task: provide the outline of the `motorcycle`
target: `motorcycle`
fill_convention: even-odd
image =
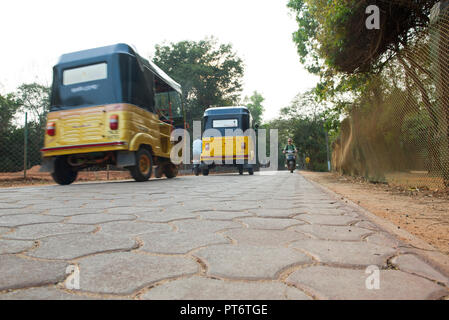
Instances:
[[[296,166],[296,155],[294,151],[292,150],[288,150],[286,153],[287,167],[290,171],[292,174]]]

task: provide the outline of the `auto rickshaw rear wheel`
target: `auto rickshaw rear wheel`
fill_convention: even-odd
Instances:
[[[166,177],[170,179],[176,177],[178,173],[178,169],[177,166],[171,163],[169,163],[164,166],[164,173]]]
[[[254,168],[253,167],[249,167],[248,170],[249,175],[253,175],[254,173]]]
[[[195,176],[198,176],[200,173],[200,168],[197,166],[194,167],[194,172]]]
[[[239,175],[243,175],[244,171],[243,165],[239,165],[238,168]]]
[[[202,172],[203,176],[207,176],[209,173],[209,169],[207,168],[208,169],[203,169]]]
[[[129,167],[130,172],[132,176],[136,181],[141,182],[146,181],[151,177],[153,162],[151,153],[147,149],[141,148],[136,152],[136,165]]]
[[[78,172],[71,166],[69,165],[67,161],[67,157],[58,157],[55,159],[54,166],[54,172],[51,174],[54,181],[61,185],[68,185],[72,183],[76,180]]]

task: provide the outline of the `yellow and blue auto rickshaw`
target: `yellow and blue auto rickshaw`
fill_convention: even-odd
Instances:
[[[245,169],[252,176],[256,165],[255,140],[255,135],[249,134],[248,129],[253,129],[252,117],[248,109],[243,106],[234,106],[232,107],[216,107],[207,109],[204,114],[203,119],[202,148],[200,167],[203,175],[207,176],[210,170],[218,166],[229,166],[236,167],[241,176]]]
[[[184,110],[181,101],[181,87],[153,63],[141,57],[126,43],[109,46],[66,54],[62,55],[58,63],[53,69],[53,81],[51,95],[51,107],[48,115],[44,146],[41,150],[43,157],[42,171],[49,171],[56,182],[63,185],[72,183],[76,179],[78,171],[93,166],[101,166],[112,165],[129,169],[132,176],[136,181],[146,181],[151,177],[154,164],[156,177],[160,177],[164,174],[168,179],[177,176],[177,168],[170,160],[170,150],[177,141],[171,141],[171,133],[174,128],[185,128]]]

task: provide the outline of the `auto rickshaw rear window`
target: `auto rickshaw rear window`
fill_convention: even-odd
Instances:
[[[220,119],[218,120],[213,120],[213,128],[234,128],[238,127],[238,120],[236,119]]]
[[[107,63],[100,63],[76,68],[63,70],[63,85],[70,85],[99,80],[107,79],[108,74],[107,73]]]

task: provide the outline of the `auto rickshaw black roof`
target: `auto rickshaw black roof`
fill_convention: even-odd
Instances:
[[[132,48],[128,45],[123,43],[80,51],[71,53],[63,54],[60,58],[57,65],[65,65],[69,66],[76,62],[79,66],[79,63],[84,60],[87,61],[104,56],[105,57],[110,56],[117,53],[128,54],[135,57],[140,65],[149,69],[163,80],[179,93],[181,94],[181,86],[156,65],[154,63],[143,58]]]
[[[204,113],[204,117],[214,115],[231,115],[250,114],[249,110],[244,106],[234,106],[230,107],[215,107],[207,109]]]

